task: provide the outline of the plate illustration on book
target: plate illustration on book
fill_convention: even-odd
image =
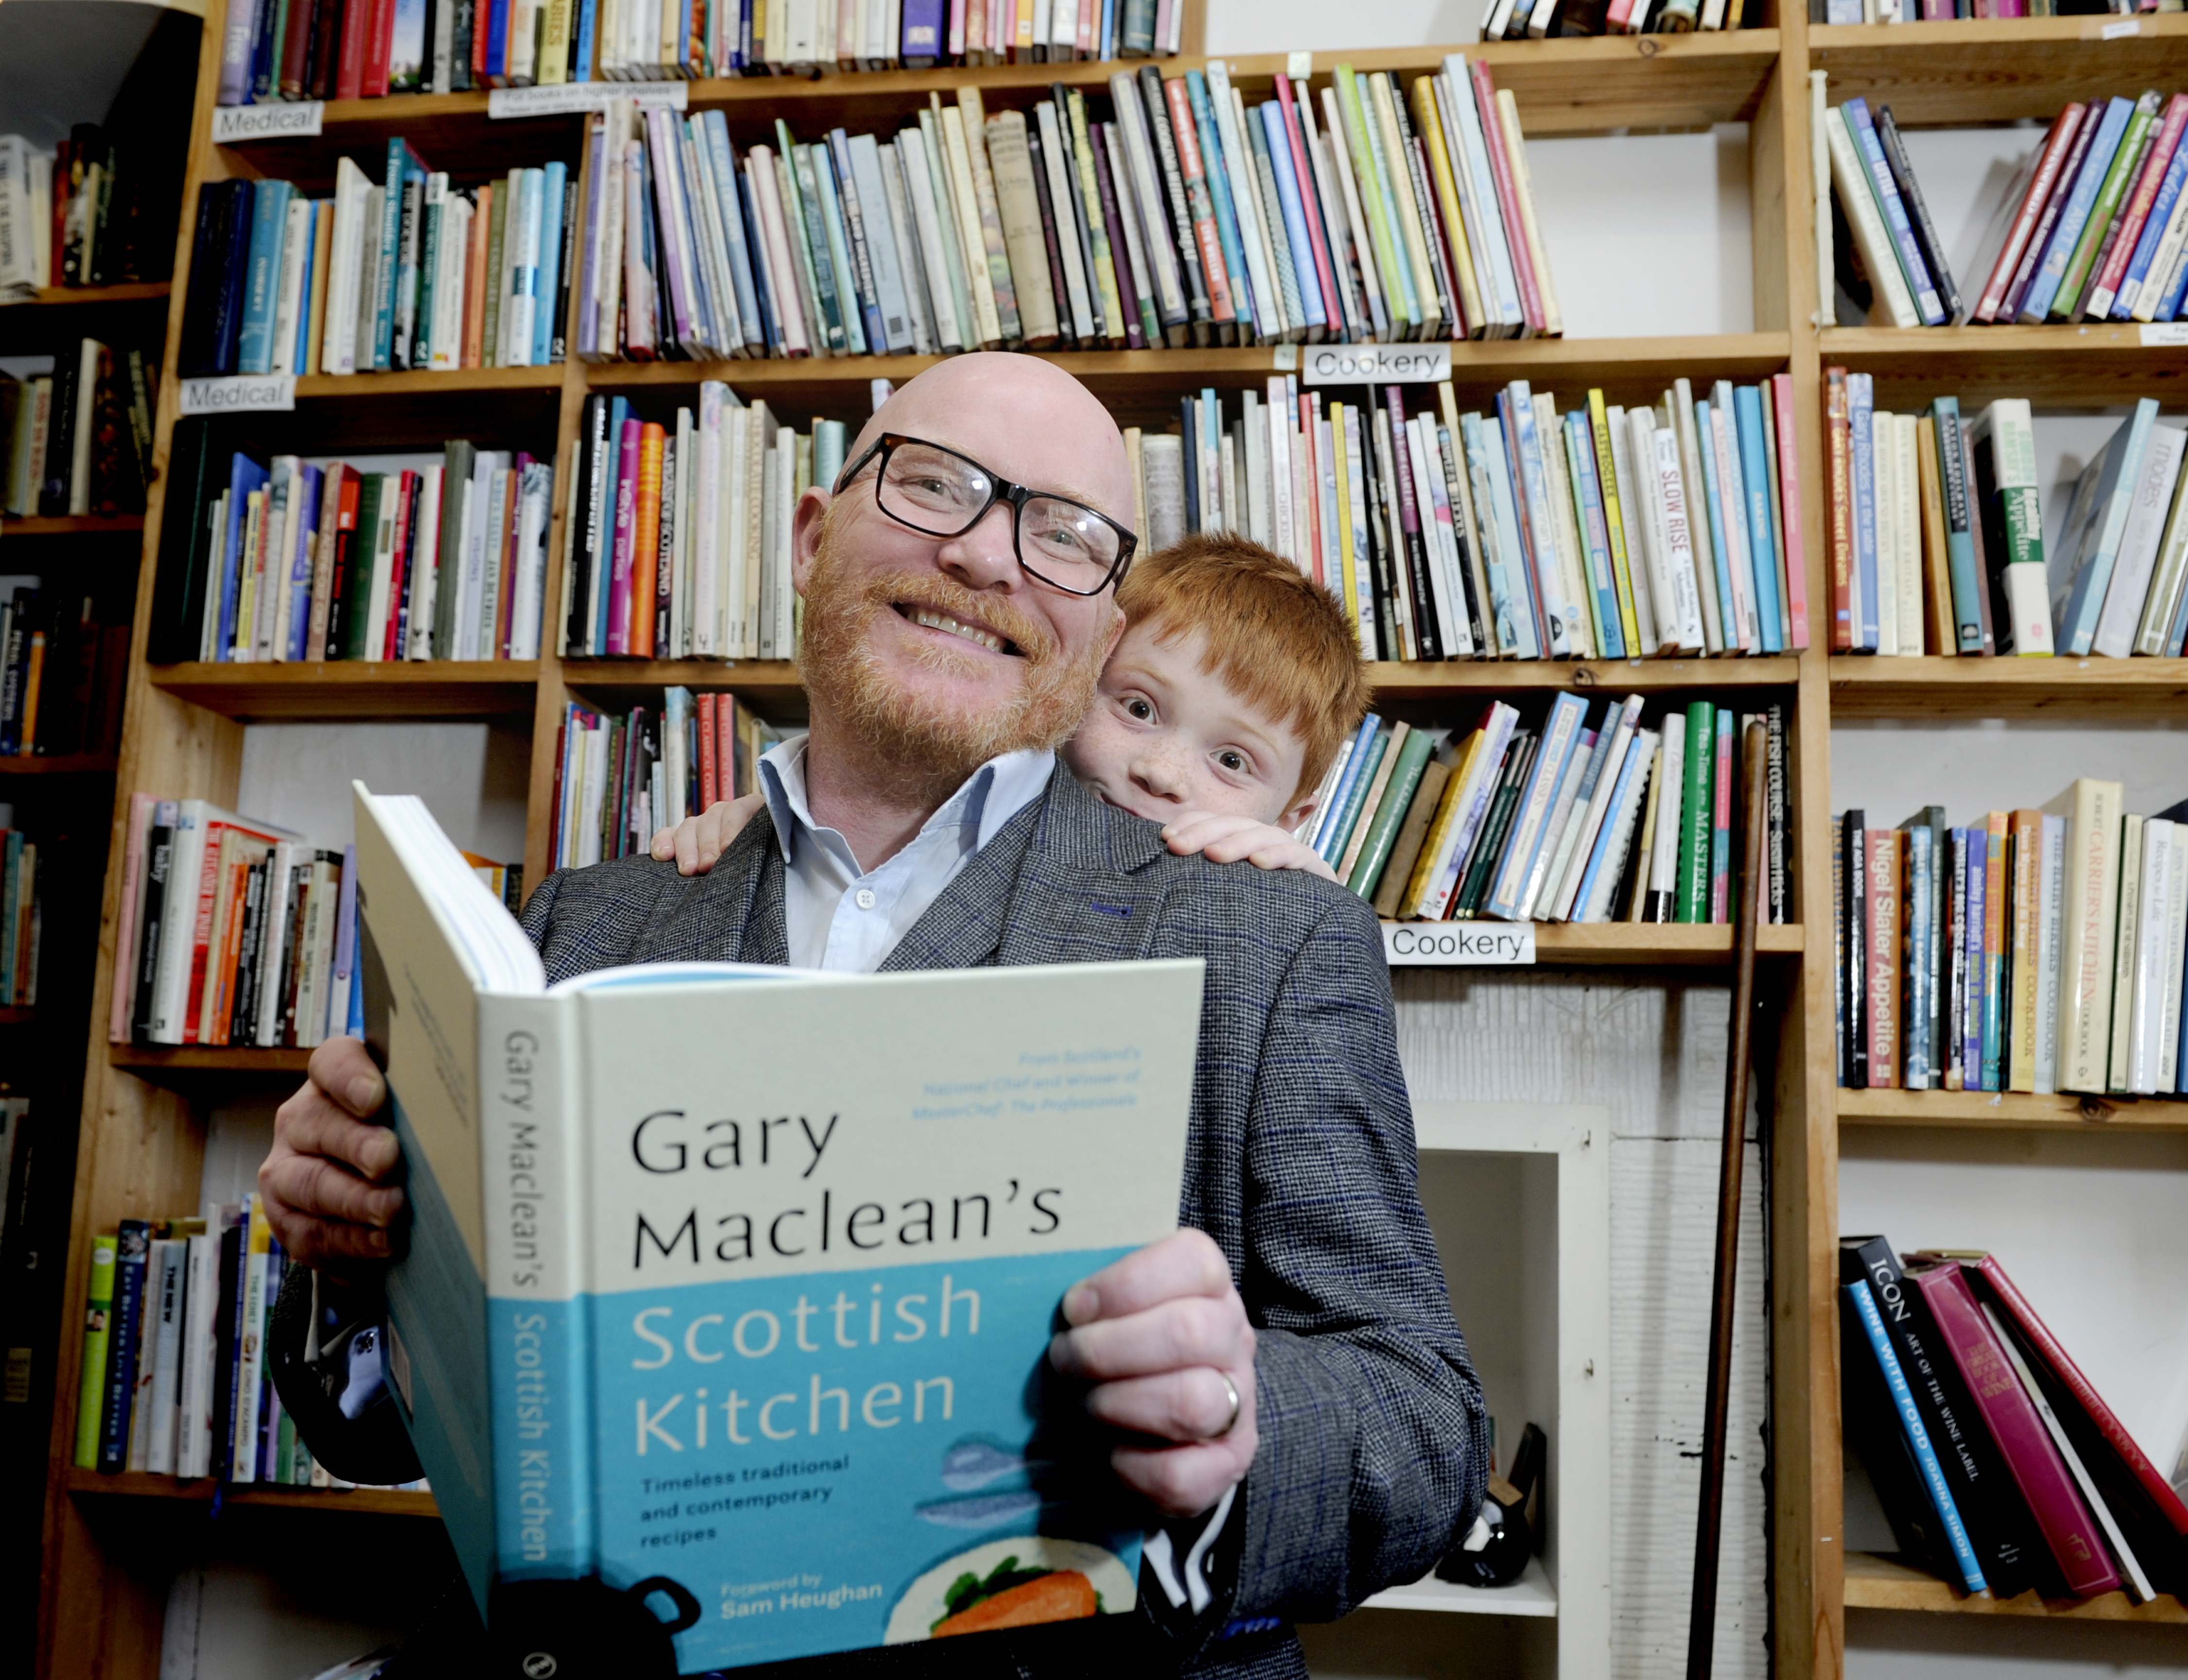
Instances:
[[[1073,1619],[1130,1609],[1136,1601],[1136,1580],[1119,1559],[1103,1547],[1080,1541],[1040,1536],[1020,1536],[990,1541],[962,1552],[918,1576],[892,1609],[885,1636],[886,1644],[917,1642],[959,1632]],[[967,1576],[979,1587],[970,1593],[959,1587]],[[1001,1590],[981,1595],[990,1582]]]

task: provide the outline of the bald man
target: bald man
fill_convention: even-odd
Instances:
[[[792,578],[805,603],[800,658],[811,731],[764,754],[759,770],[771,821],[751,823],[706,877],[639,856],[547,877],[522,915],[552,982],[611,964],[713,958],[862,972],[1196,956],[1208,964],[1179,1232],[1074,1287],[1049,1357],[1060,1372],[1087,1380],[1091,1412],[1119,1431],[1112,1463],[1151,1514],[1139,1616],[951,1642],[946,1670],[924,1645],[827,1660],[828,1672],[1014,1676],[1151,1673],[1305,1676],[1290,1620],[1338,1617],[1384,1586],[1426,1573],[1480,1506],[1487,1467],[1484,1412],[1416,1191],[1414,1141],[1377,922],[1360,899],[1315,876],[1170,855],[1153,824],[1106,806],[1057,763],[1123,627],[1113,592],[1132,554],[1132,487],[1118,428],[1092,393],[1051,364],[1029,357],[980,353],[944,362],[895,392],[861,431],[837,483],[806,491],[794,513]],[[282,1108],[259,1187],[285,1249],[308,1266],[352,1270],[389,1255],[402,1201],[392,1133],[372,1123],[386,1091],[362,1045],[344,1038],[314,1052],[309,1083]]]

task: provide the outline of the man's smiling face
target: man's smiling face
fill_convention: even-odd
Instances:
[[[872,743],[914,758],[919,771],[965,773],[1004,750],[1061,742],[1082,717],[1101,666],[1121,628],[1112,593],[1075,596],[1029,577],[1016,558],[1010,506],[1000,502],[968,533],[941,538],[908,528],[879,510],[872,463],[836,499],[809,491],[798,507],[792,576],[807,604],[800,659],[809,693]],[[876,414],[849,453],[853,460],[884,430],[955,448],[1008,481],[1074,497],[1129,525],[1132,496],[1120,437],[1107,411],[1075,381],[1033,358],[995,354],[956,358],[912,381]]]

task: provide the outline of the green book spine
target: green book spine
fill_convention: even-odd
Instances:
[[[1426,730],[1415,730],[1408,736],[1356,865],[1345,885],[1364,899],[1372,899],[1397,835],[1437,742]]]
[[[1454,915],[1462,919],[1473,919],[1501,858],[1514,810],[1520,798],[1520,786],[1515,780],[1500,788],[1491,809],[1483,839],[1470,861]]]
[[[2144,149],[2143,142],[2157,118],[2156,94],[2145,94],[2135,108],[2099,191],[2049,312],[2053,319],[2070,319],[2090,276],[2093,265]]]
[[[409,364],[413,369],[424,370],[431,368],[432,316],[436,288],[434,280],[438,264],[441,225],[443,218],[442,204],[437,201],[421,206],[422,228],[420,241],[418,295]]]
[[[1337,827],[1322,854],[1334,864],[1341,860],[1355,826],[1361,820],[1367,795],[1395,731],[1386,729],[1377,731],[1357,775],[1352,778]]]
[[[76,1468],[95,1470],[99,1458],[117,1249],[117,1236],[110,1232],[94,1239],[87,1299],[83,1354],[80,1373],[79,1401],[74,1458]]]
[[[482,366],[499,366],[498,353],[501,301],[505,276],[505,235],[513,195],[505,181],[495,181],[489,220],[487,271],[483,282],[485,289],[484,315],[482,339]]]
[[[1979,654],[1984,651],[1981,593],[1984,586],[1977,566],[1973,521],[1977,514],[1971,503],[1962,437],[1962,423],[1956,397],[1940,397],[1932,401],[1932,419],[1939,460],[1948,572],[1958,653]]]
[[[1711,840],[1714,757],[1714,708],[1710,702],[1694,702],[1687,708],[1687,742],[1681,809],[1675,921],[1683,923],[1706,922],[1710,913]]]
[[[372,576],[375,558],[381,499],[386,476],[367,473],[360,476],[357,524],[352,539],[349,571],[342,607],[343,638],[338,658],[364,659],[369,628]]]
[[[2044,564],[2039,491],[2032,486],[2002,489],[1999,493],[2002,510],[2007,564]]]

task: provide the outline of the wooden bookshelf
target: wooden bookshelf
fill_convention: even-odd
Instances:
[[[0,777],[17,775],[83,775],[114,774],[118,764],[118,757],[113,754],[77,753],[45,756],[33,755],[0,756]]]
[[[0,310],[41,307],[82,307],[152,303],[167,299],[171,290],[168,281],[155,281],[93,287],[49,287],[39,289],[32,298],[0,301]]]
[[[144,517],[140,515],[116,516],[82,516],[0,517],[0,539],[22,538],[133,536],[144,531]]]
[[[1891,103],[1903,124],[2047,118],[2070,98],[2188,82],[2188,18],[2168,14],[1823,29],[1780,4],[1778,27],[1732,32],[1452,45],[1514,94],[1531,137],[1749,124],[1754,330],[1735,335],[1467,342],[1452,347],[1453,383],[1469,408],[1512,378],[1569,397],[1599,386],[1611,402],[1653,401],[1672,381],[1792,376],[1806,572],[1813,633],[1826,631],[1821,368],[1841,363],[1876,375],[1881,403],[1955,391],[1966,403],[2011,391],[2052,407],[2095,409],[2181,389],[2188,354],[2145,347],[2133,329],[1816,330],[1807,72],[1829,70],[1834,91]],[[1809,896],[1830,879],[1830,732],[1833,719],[2071,718],[2087,721],[2176,719],[2188,702],[2188,662],[1830,659],[1819,643],[1804,652],[1767,658],[1378,666],[1378,705],[1419,721],[1453,722],[1494,696],[1571,689],[1790,702],[1789,848],[1799,924],[1763,930],[1771,1253],[1774,1666],[1784,1680],[1839,1680],[1847,1608],[1968,1613],[1950,1588],[1883,1559],[1843,1556],[1836,1284],[1840,1127],[2188,1129],[2188,1104],[1836,1089],[1831,920]],[[789,662],[583,659],[452,664],[144,665],[161,516],[157,488],[141,533],[136,648],[115,792],[116,824],[136,789],[233,803],[248,721],[530,717],[528,880],[545,873],[556,727],[566,700],[617,708],[672,684],[730,691],[773,720],[802,717],[804,694]],[[633,364],[299,379],[294,413],[240,416],[246,433],[313,453],[418,448],[457,434],[539,453],[572,444],[589,393],[625,393],[651,414],[716,378],[797,418],[865,414],[873,378],[911,379],[932,357]],[[90,1046],[72,1220],[78,1233],[195,1202],[207,1108],[293,1087],[309,1057],[301,1050],[109,1046]],[[198,188],[234,175],[277,175],[323,194],[341,155],[375,159],[394,133],[466,183],[550,157],[579,163],[585,120],[573,115],[492,122],[484,93],[329,102],[320,137],[212,146],[209,141],[223,4],[206,14],[178,257],[186,266]],[[41,1675],[149,1680],[159,1672],[160,1584],[85,1514],[126,1499],[210,1502],[211,1486],[68,1469],[74,1412],[57,1410],[42,1584]],[[1119,66],[1081,64],[695,82],[691,107],[723,111],[740,146],[781,116],[798,138],[892,126],[934,93],[977,84],[991,110],[1029,104],[1057,82],[1093,91]],[[1311,346],[1054,353],[1127,423],[1172,424],[1181,391],[1255,389]],[[1542,965],[1700,975],[1730,961],[1728,927],[1538,925]],[[240,1488],[227,1498],[282,1509],[430,1516],[430,1496]],[[1413,76],[1441,67],[1441,47],[1311,54],[1317,87],[1339,63]],[[167,302],[168,346],[155,432],[162,468],[178,411],[174,352],[185,286],[122,302]],[[2052,1605],[2026,1598],[1982,1612],[2085,1620],[2180,1620],[2156,1606]],[[1266,96],[1287,54],[1232,58],[1229,73],[1249,100]],[[119,860],[110,865],[95,1020],[105,1018]],[[546,600],[559,600],[568,472],[559,473]],[[65,1300],[81,1301],[87,1249],[70,1250]],[[73,1397],[78,1348],[65,1335],[58,1392]],[[1156,61],[1166,77],[1205,60]]]
[[[2033,1590],[2006,1600],[1962,1593],[1939,1578],[1885,1556],[1853,1552],[1846,1559],[1846,1606],[1850,1609],[2002,1616],[2035,1616],[2075,1621],[2134,1622],[2175,1625],[2188,1623],[2188,1608],[2176,1597],[2163,1594],[2146,1604],[2135,1604],[2122,1591],[2084,1599],[2044,1600]]]
[[[179,1480],[174,1477],[139,1473],[106,1474],[71,1466],[65,1481],[69,1493],[76,1498],[139,1498],[211,1505],[218,1491],[223,1502],[280,1510],[313,1511],[324,1514],[363,1514],[438,1519],[438,1507],[431,1493],[388,1488],[356,1487],[340,1489],[257,1484],[230,1485],[221,1490],[211,1479]]]

